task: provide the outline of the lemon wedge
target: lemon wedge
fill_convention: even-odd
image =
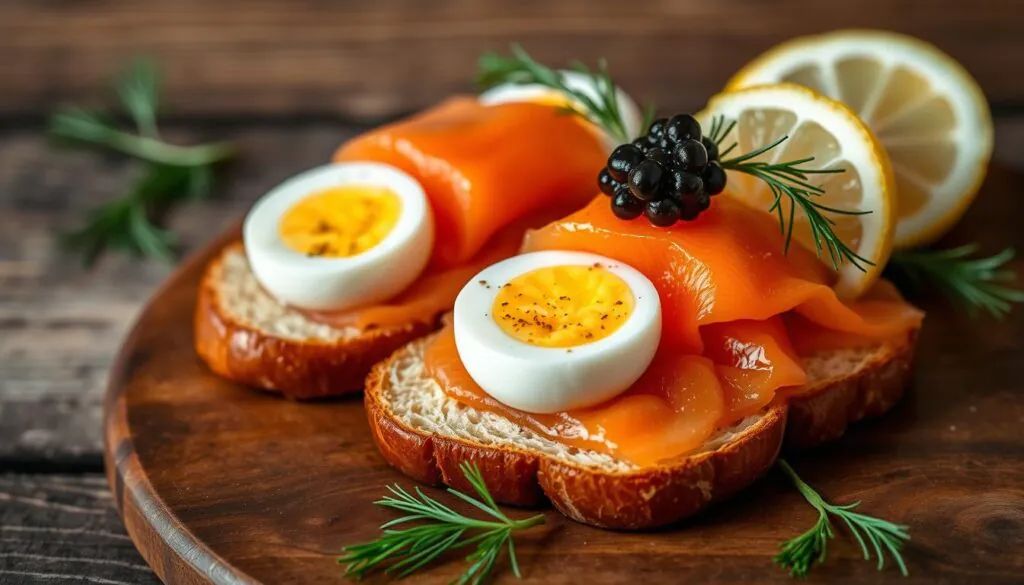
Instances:
[[[883,31],[849,30],[795,39],[771,49],[740,70],[726,86],[730,89],[780,82],[798,83],[846,104],[873,130],[890,155],[897,187],[897,223],[894,239],[896,248],[908,248],[932,242],[942,236],[967,210],[984,178],[993,147],[992,117],[986,100],[974,79],[959,63],[930,44],[911,37]]]
[[[895,220],[893,175],[888,157],[875,136],[848,107],[802,86],[785,83],[751,87],[714,96],[698,117],[707,134],[716,119],[737,122],[732,130],[720,140],[723,163],[771,144],[783,137],[788,137],[782,144],[751,159],[773,164],[814,157],[799,168],[813,170],[843,170],[835,174],[808,174],[806,182],[821,189],[824,193],[810,196],[841,241],[864,261],[840,263],[835,289],[842,298],[852,299],[865,292],[877,279],[891,253]],[[775,197],[768,185],[759,178],[733,170],[728,173],[727,193],[761,209],[771,209]],[[830,265],[833,259],[824,242],[816,242],[808,216],[798,205],[793,216],[793,238],[813,251],[822,244],[821,258]],[[781,217],[788,225],[791,202],[783,195]],[[823,208],[859,213],[853,214],[836,213]],[[735,146],[730,153],[724,151],[734,142]]]

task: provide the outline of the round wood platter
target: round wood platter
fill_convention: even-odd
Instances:
[[[336,584],[346,582],[336,559],[343,545],[371,539],[394,513],[372,505],[389,483],[414,484],[384,464],[371,441],[359,396],[330,402],[296,403],[219,380],[196,358],[192,346],[192,318],[197,284],[205,261],[237,232],[228,233],[184,264],[144,309],[111,374],[105,417],[106,459],[109,479],[128,532],[146,560],[166,583]],[[908,525],[913,539],[904,554],[912,576],[904,580],[892,565],[882,572],[861,558],[855,543],[843,531],[829,546],[828,563],[813,570],[812,580],[833,583],[1015,583],[1024,571],[1024,403],[1020,398],[1024,361],[1020,359],[1024,310],[1004,322],[967,320],[936,303],[923,333],[916,386],[888,416],[858,425],[837,443],[789,459],[808,481],[836,503],[863,500],[862,511]],[[737,496],[672,529],[636,534],[603,531],[574,523],[546,508],[548,523],[516,540],[525,583],[699,582],[704,583],[791,582],[790,577],[771,563],[779,543],[810,528],[817,515],[776,471]],[[983,241],[1020,245],[1021,236],[1004,217],[1015,217],[1010,196],[972,210],[970,225],[989,227],[975,231]],[[453,554],[405,581],[412,583],[448,583],[465,569],[461,555]],[[1003,183],[1002,195],[1020,192],[1020,179],[995,169],[989,183]],[[494,582],[517,582],[502,562]],[[447,502],[452,499],[437,490],[426,490]]]

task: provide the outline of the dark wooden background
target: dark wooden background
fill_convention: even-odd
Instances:
[[[775,0],[604,2],[580,0],[506,2],[469,0],[375,0],[180,0],[160,3],[123,0],[0,0],[0,583],[155,583],[119,524],[102,477],[100,411],[107,370],[122,338],[143,302],[170,271],[170,266],[109,256],[89,271],[55,245],[53,233],[76,226],[88,209],[121,193],[133,179],[134,166],[99,154],[53,151],[41,133],[45,117],[58,102],[109,104],[109,76],[134,53],[153,54],[167,73],[168,136],[182,142],[216,137],[237,141],[243,152],[212,199],[174,214],[169,225],[180,232],[186,251],[202,245],[245,211],[254,198],[287,176],[325,160],[337,144],[367,124],[425,106],[451,92],[468,90],[478,53],[517,41],[547,63],[607,56],[618,81],[638,99],[656,101],[664,111],[698,108],[743,63],[772,44],[795,35],[846,27],[884,27],[914,34],[937,44],[958,59],[978,78],[997,112],[996,161],[1003,176],[1024,174],[1024,10],[1019,0],[936,1],[932,0]],[[950,433],[985,424],[966,415],[949,421]],[[983,192],[984,197],[1019,197],[1021,193]],[[1022,347],[1019,329],[1009,346]]]
[[[158,3],[123,0],[5,0],[0,3],[0,113],[37,115],[44,105],[60,99],[101,100],[106,74],[129,53],[142,52],[158,56],[168,72],[168,99],[177,115],[212,117],[335,115],[360,119],[384,117],[425,106],[454,91],[466,90],[480,51],[505,48],[515,40],[549,63],[606,57],[622,86],[671,110],[697,108],[747,60],[773,44],[796,35],[850,27],[885,27],[909,33],[939,44],[975,74],[996,105],[1024,103],[1024,78],[1019,74],[1024,48],[1024,13],[1018,0],[649,0],[637,3],[608,0],[483,0],[178,0]]]

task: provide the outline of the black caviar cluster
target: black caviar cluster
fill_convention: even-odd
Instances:
[[[634,219],[643,213],[654,226],[669,227],[680,220],[693,220],[710,206],[710,197],[723,191],[726,183],[726,174],[718,161],[719,153],[717,143],[702,135],[700,124],[691,115],[678,115],[668,119],[654,120],[647,132],[629,144],[620,145],[612,152],[605,168],[601,170],[598,180],[601,191],[612,198],[612,211],[621,219]]]

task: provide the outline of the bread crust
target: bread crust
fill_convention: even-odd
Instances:
[[[407,475],[431,486],[445,484],[460,490],[471,489],[458,469],[462,460],[477,463],[495,500],[509,505],[536,506],[546,497],[565,515],[577,521],[603,528],[630,530],[647,529],[676,522],[748,486],[772,467],[785,440],[786,448],[807,448],[841,436],[849,425],[865,417],[883,413],[897,403],[910,379],[917,336],[914,330],[903,343],[882,345],[859,369],[817,385],[801,395],[773,403],[761,418],[717,449],[684,457],[673,463],[619,474],[588,467],[510,445],[499,447],[433,434],[404,424],[383,398],[393,383],[391,373],[425,339],[397,351],[389,359],[376,365],[367,378],[364,400],[373,438],[386,461]]]
[[[727,497],[745,487],[766,473],[774,463],[783,441],[787,409],[783,403],[774,404],[755,422],[717,449],[684,457],[670,464],[649,467],[627,472],[611,472],[576,464],[512,446],[494,447],[459,438],[440,436],[407,426],[393,412],[384,397],[391,381],[391,372],[410,350],[407,346],[373,368],[367,380],[364,400],[373,438],[385,459],[394,467],[416,480],[433,485],[445,484],[460,490],[471,489],[458,469],[462,461],[475,462],[480,468],[489,490],[497,501],[510,505],[534,506],[542,502],[545,496],[566,516],[580,522],[603,528],[626,530],[646,529],[673,523],[697,512],[709,504]]]
[[[364,331],[357,335],[332,342],[311,339],[301,340],[283,338],[238,321],[222,306],[217,279],[226,254],[241,250],[240,242],[226,245],[208,264],[200,284],[194,318],[194,341],[197,354],[218,376],[249,386],[282,394],[290,399],[305,400],[337,396],[361,392],[366,375],[374,365],[405,344],[437,329],[437,320],[423,320],[399,326],[382,327]]]
[[[809,448],[842,437],[849,425],[867,417],[881,415],[897,403],[911,382],[918,334],[916,329],[909,333],[904,342],[886,345],[872,357],[868,365],[837,379],[832,379],[806,392],[789,399],[789,421],[786,429],[785,444],[786,450],[796,450]]]

